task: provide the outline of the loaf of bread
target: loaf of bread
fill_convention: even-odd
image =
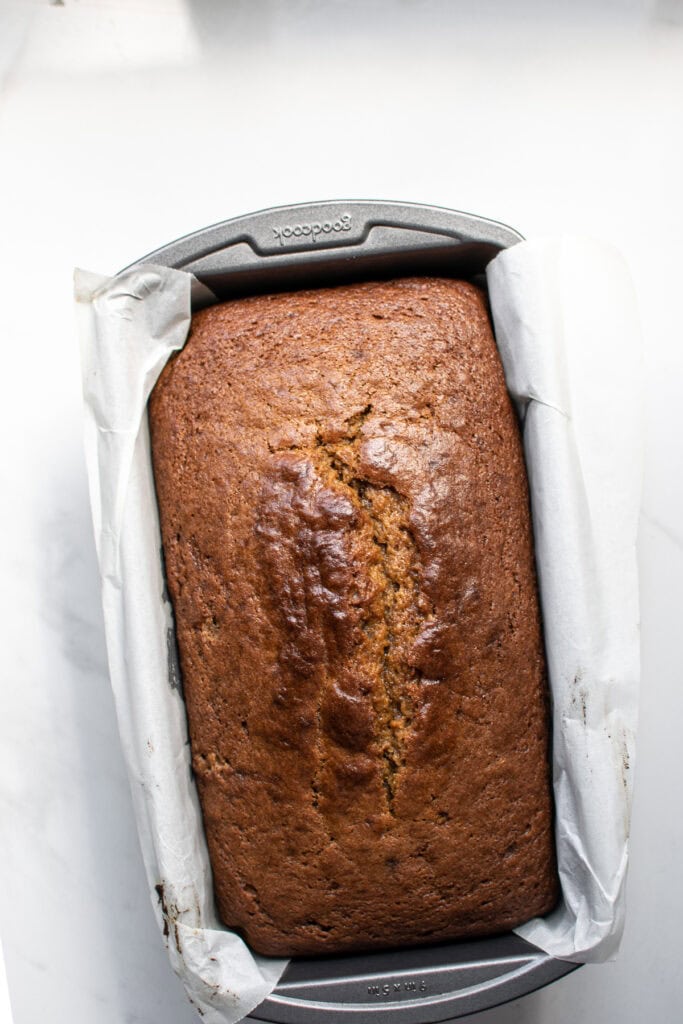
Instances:
[[[500,932],[553,908],[557,895],[549,772],[546,682],[525,473],[519,434],[481,291],[467,283],[446,279],[414,278],[239,299],[197,313],[185,348],[168,362],[150,399],[149,416],[168,585],[174,609],[192,749],[220,916],[259,952],[274,955],[314,954],[406,945]]]

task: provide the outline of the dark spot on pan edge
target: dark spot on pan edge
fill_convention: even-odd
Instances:
[[[182,680],[180,670],[178,652],[174,628],[170,626],[167,630],[167,650],[168,678],[171,689],[178,692],[182,697],[183,693]]]
[[[166,906],[164,892],[164,887],[162,883],[160,883],[155,886],[155,890],[157,894],[161,908],[164,922],[163,931],[164,938],[168,938],[169,934],[168,917],[167,907]]]
[[[174,626],[168,626],[166,639],[167,645],[167,655],[168,679],[171,689],[183,696],[182,676],[180,671],[179,658]],[[163,585],[161,597],[163,602],[168,605],[170,614],[173,615],[171,599],[167,584],[163,546],[160,549],[160,557]]]
[[[159,550],[163,584],[162,595],[162,600],[170,606],[172,606],[170,594],[168,589],[163,545]]]

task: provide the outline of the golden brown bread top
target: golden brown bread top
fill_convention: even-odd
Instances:
[[[439,279],[407,279],[239,300],[197,313],[188,345],[167,366],[150,401],[154,461],[169,585],[174,604],[193,750],[219,904],[225,922],[244,929],[255,948],[272,953],[314,952],[420,941],[500,930],[550,908],[555,899],[543,662],[524,468],[518,432],[481,293],[468,283]]]

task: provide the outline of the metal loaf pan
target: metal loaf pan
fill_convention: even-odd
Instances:
[[[137,263],[154,263],[191,272],[220,299],[250,294],[413,274],[433,274],[482,280],[487,263],[501,250],[522,241],[522,236],[510,227],[480,217],[426,205],[355,200],[322,202],[275,208],[232,219],[194,233],[153,252]],[[250,1020],[280,1024],[437,1024],[483,1010],[538,989],[570,972],[578,965],[555,959],[510,932],[486,939],[342,957],[299,958],[292,960],[275,991],[250,1014]]]

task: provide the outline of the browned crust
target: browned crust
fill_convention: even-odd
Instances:
[[[549,775],[545,675],[524,467],[519,435],[481,293],[468,283],[442,279],[407,279],[245,299],[211,307],[195,316],[188,345],[165,368],[149,403],[154,465],[169,588],[174,606],[196,772],[221,918],[265,954],[290,955],[418,943],[502,931],[551,908],[557,897]]]

